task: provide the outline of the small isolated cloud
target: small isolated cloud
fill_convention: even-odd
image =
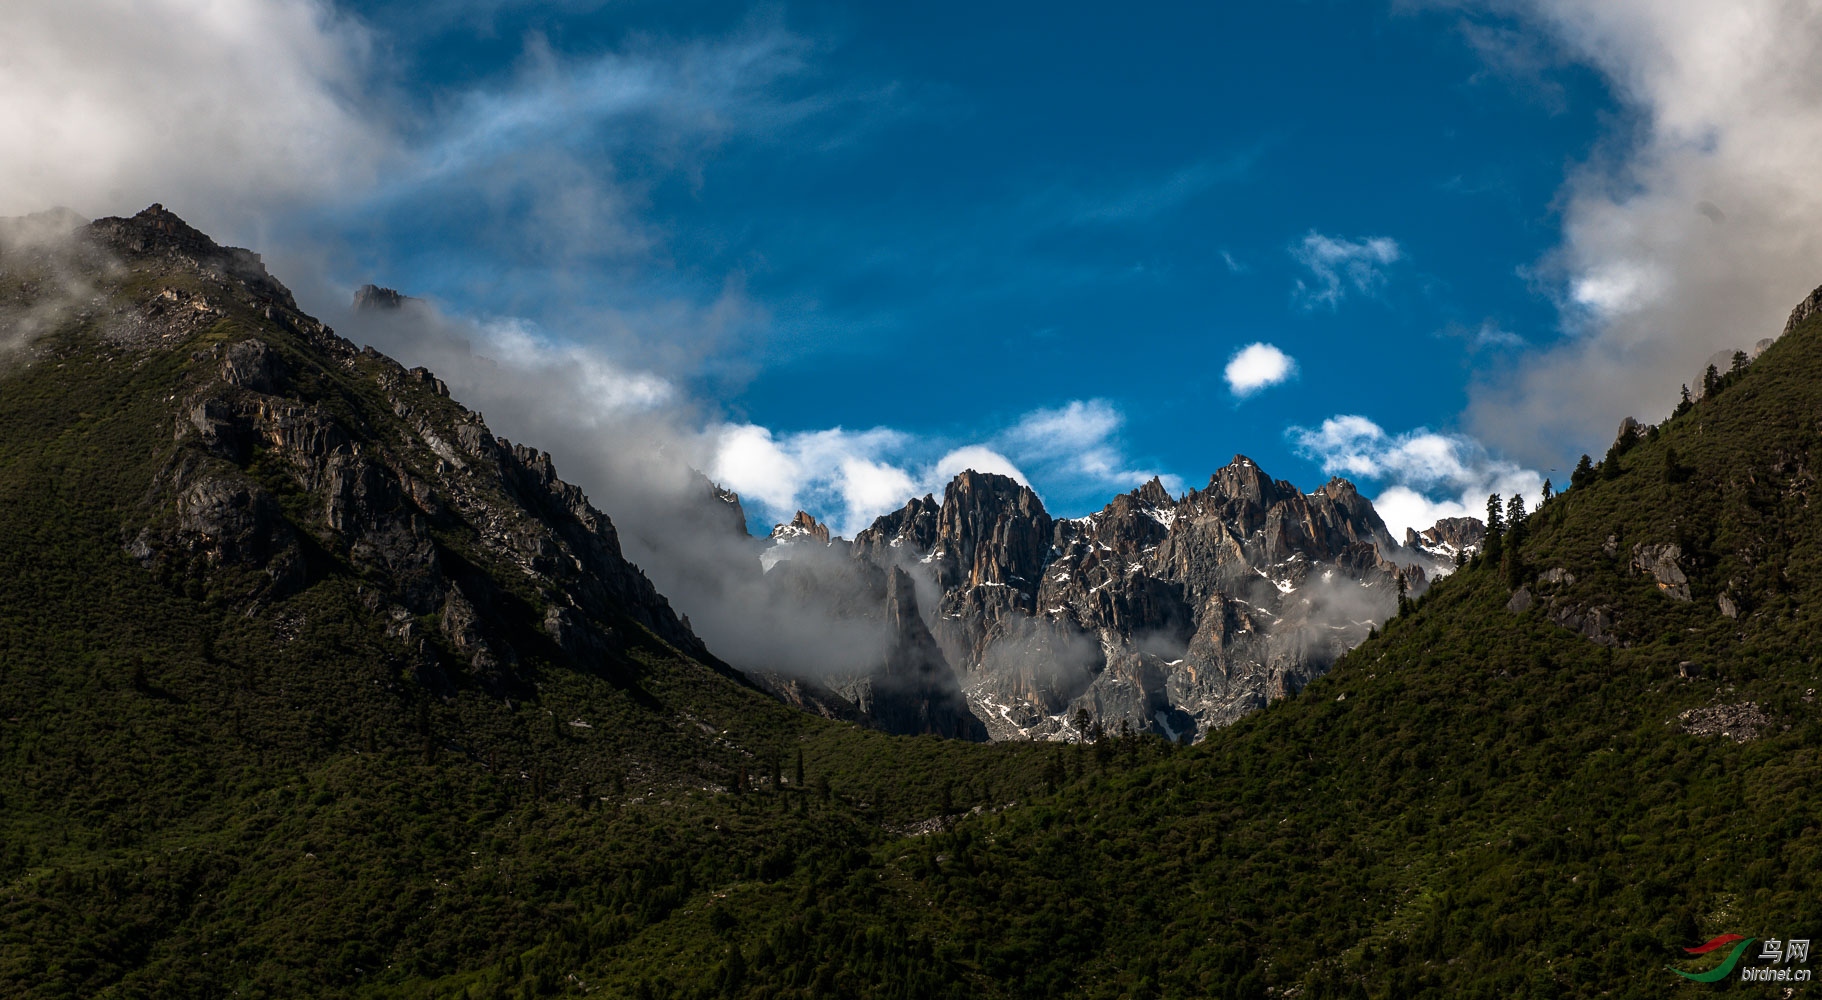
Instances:
[[[1226,366],[1224,375],[1231,392],[1235,395],[1243,398],[1265,388],[1282,383],[1296,373],[1296,362],[1276,346],[1261,342],[1255,342],[1242,348],[1233,355]]]
[[[1505,328],[1495,320],[1487,319],[1474,326],[1457,323],[1451,323],[1438,331],[1437,336],[1461,339],[1472,351],[1507,350],[1525,347],[1529,344],[1522,336]]]
[[[1309,309],[1321,306],[1336,308],[1349,292],[1372,296],[1385,283],[1385,269],[1403,258],[1403,252],[1395,239],[1381,236],[1351,240],[1327,236],[1312,230],[1300,243],[1291,249],[1292,256],[1310,271],[1310,279],[1297,281],[1297,295]]]
[[[1473,336],[1473,344],[1476,348],[1483,349],[1517,348],[1527,345],[1524,338],[1515,333],[1504,329],[1492,320],[1487,320],[1482,323]]]
[[[1535,471],[1492,455],[1478,441],[1465,435],[1439,433],[1423,428],[1391,435],[1373,421],[1360,415],[1339,415],[1326,420],[1317,428],[1291,427],[1286,434],[1299,454],[1319,462],[1326,473],[1384,484],[1373,505],[1396,535],[1409,528],[1421,531],[1442,517],[1467,516],[1484,517],[1486,496],[1493,493],[1524,495],[1532,503],[1540,496],[1543,477]]]

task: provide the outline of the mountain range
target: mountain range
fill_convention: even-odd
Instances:
[[[747,574],[786,595],[884,641],[815,674],[743,669],[744,648],[715,648],[625,553],[621,530],[533,448],[499,439],[433,375],[356,346],[305,314],[253,252],[220,246],[156,205],[135,217],[82,222],[63,213],[0,225],[0,988],[6,996],[1233,997],[1661,997],[1720,967],[1712,939],[1810,940],[1817,932],[1822,722],[1816,703],[1822,551],[1813,459],[1822,438],[1822,317],[1800,308],[1783,334],[1657,425],[1629,423],[1603,458],[1514,524],[1445,523],[1395,544],[1367,503],[1341,481],[1306,495],[1237,458],[1204,489],[1174,498],[1154,482],[1084,519],[1055,519],[1016,481],[967,473],[844,542],[806,515],[749,547]],[[740,533],[736,499],[702,481],[701,502],[730,536]],[[1364,614],[1323,589],[1383,601]]]
[[[784,694],[818,678],[856,706],[850,717],[906,732],[873,709],[907,663],[918,663],[920,701],[942,711],[913,717],[935,731],[962,734],[975,729],[958,715],[965,708],[993,739],[1084,739],[1091,730],[1149,732],[1172,740],[1193,739],[1301,688],[1396,612],[1400,585],[1413,597],[1477,548],[1483,527],[1477,519],[1453,519],[1399,543],[1353,484],[1338,478],[1307,494],[1238,455],[1201,489],[1173,498],[1156,478],[1084,518],[1052,518],[1032,489],[1004,476],[964,471],[947,485],[941,502],[929,495],[879,519],[850,542],[837,538],[806,512],[774,530],[763,560],[801,592],[843,601],[855,588],[840,581],[841,574],[904,575],[913,585],[885,616],[902,622],[892,667],[807,679],[760,675]],[[820,573],[838,578],[820,588],[802,581]],[[916,628],[916,592],[929,610]]]

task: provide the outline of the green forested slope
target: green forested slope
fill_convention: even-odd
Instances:
[[[431,691],[408,669],[362,589],[374,585],[322,540],[309,587],[253,607],[230,575],[148,572],[123,547],[173,446],[167,398],[206,344],[127,355],[72,321],[0,379],[0,994],[24,996],[362,996],[1649,997],[1727,988],[1686,983],[1663,967],[1711,967],[1679,950],[1715,935],[1821,937],[1817,602],[1822,596],[1822,522],[1808,504],[1822,411],[1822,326],[1790,333],[1749,368],[1528,517],[1492,557],[1451,576],[1311,687],[1190,749],[1137,738],[1073,747],[968,744],[870,733],[797,715],[638,630],[610,671],[527,660],[531,689],[509,704],[478,683]],[[1634,549],[1676,543],[1691,600],[1677,600],[1632,565]],[[309,349],[248,315],[196,335],[231,339],[253,329],[301,366]],[[1685,713],[1722,709],[1750,722],[1753,739],[1686,733]],[[356,411],[368,405],[359,364],[317,375]],[[1600,642],[1561,626],[1595,617]]]

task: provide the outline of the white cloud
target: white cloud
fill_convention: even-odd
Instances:
[[[718,483],[773,510],[795,508],[806,481],[806,471],[800,462],[775,440],[770,430],[756,425],[728,425],[714,435],[716,442],[708,475]]]
[[[941,494],[946,484],[964,469],[1007,476],[1022,484],[1037,488],[1025,469],[1033,469],[1041,481],[1061,492],[1099,494],[1133,488],[1158,474],[1132,466],[1116,439],[1124,417],[1105,400],[1074,400],[1062,406],[1029,411],[1009,428],[986,436],[984,441],[945,448],[940,440],[884,428],[853,432],[840,428],[783,434],[752,424],[723,424],[706,431],[709,476],[739,493],[749,508],[774,521],[784,521],[801,508],[829,521],[838,534],[851,536],[880,516],[925,493]],[[1183,484],[1174,476],[1160,476],[1169,490],[1180,493]]]
[[[1295,361],[1274,345],[1257,342],[1238,350],[1228,362],[1224,374],[1231,392],[1240,397],[1248,396],[1264,388],[1284,382],[1296,372]]]
[[[848,457],[841,462],[840,490],[845,501],[845,513],[850,524],[864,519],[869,523],[879,515],[903,505],[914,493],[916,484],[907,472],[888,464],[857,457]]]
[[[1385,283],[1385,269],[1403,258],[1402,250],[1393,238],[1381,236],[1351,240],[1327,236],[1312,230],[1299,244],[1291,249],[1292,256],[1310,271],[1311,281],[1297,280],[1297,294],[1307,307],[1325,306],[1334,309],[1350,291],[1371,296]]]
[[[1484,516],[1486,497],[1492,493],[1524,495],[1531,504],[1540,497],[1543,476],[1512,461],[1493,457],[1481,443],[1466,435],[1438,433],[1422,428],[1400,434],[1390,434],[1370,419],[1357,415],[1340,415],[1327,419],[1316,429],[1293,427],[1286,432],[1297,452],[1321,463],[1324,472],[1384,484],[1373,505],[1397,536],[1407,527],[1422,531],[1444,516]]]
[[[903,505],[916,491],[918,481],[903,464],[902,455],[915,442],[902,432],[881,428],[855,432],[837,428],[775,436],[770,429],[750,424],[731,424],[709,429],[708,436],[714,443],[708,473],[713,480],[738,493],[754,508],[781,522],[801,508],[830,521],[838,534],[851,535],[882,514]]]
[[[1468,424],[1478,435],[1532,461],[1556,462],[1583,450],[1598,454],[1623,415],[1655,419],[1675,405],[1679,384],[1693,380],[1708,356],[1778,334],[1789,309],[1822,280],[1822,189],[1816,184],[1816,153],[1822,141],[1822,5],[1781,0],[1733,0],[1727,3],[1651,0],[1479,0],[1464,5],[1476,20],[1507,23],[1554,48],[1551,58],[1585,63],[1602,74],[1623,106],[1598,157],[1571,173],[1561,194],[1563,238],[1536,273],[1559,296],[1567,338],[1552,348],[1486,373],[1472,393]]]
[[[290,202],[326,199],[367,186],[395,150],[393,141],[369,113],[350,102],[364,88],[370,42],[363,30],[317,0],[103,0],[93,3],[23,0],[9,4],[0,23],[0,140],[8,151],[0,160],[0,215],[23,214],[62,204],[86,214],[129,213],[159,200],[203,227],[237,224],[247,214]]]

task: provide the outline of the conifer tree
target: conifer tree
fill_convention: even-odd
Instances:
[[[1595,477],[1595,473],[1590,455],[1584,453],[1581,457],[1572,473],[1571,488],[1580,488],[1592,482]]]
[[[1737,350],[1732,354],[1730,373],[1728,374],[1736,375],[1744,371],[1749,363],[1749,357],[1742,351]]]
[[[1679,402],[1673,413],[1673,417],[1681,416],[1693,407],[1693,402],[1690,393],[1689,388],[1686,383],[1681,386],[1681,397]]]
[[[1710,364],[1705,370],[1703,378],[1703,393],[1705,398],[1713,395],[1719,390],[1720,378],[1716,365]]]
[[[1550,479],[1546,478],[1542,486],[1540,502],[1540,507],[1554,497],[1553,485]]]
[[[1502,537],[1504,529],[1502,499],[1498,493],[1490,494],[1487,505],[1487,515],[1485,536],[1482,550],[1489,561],[1497,565],[1502,553]]]

